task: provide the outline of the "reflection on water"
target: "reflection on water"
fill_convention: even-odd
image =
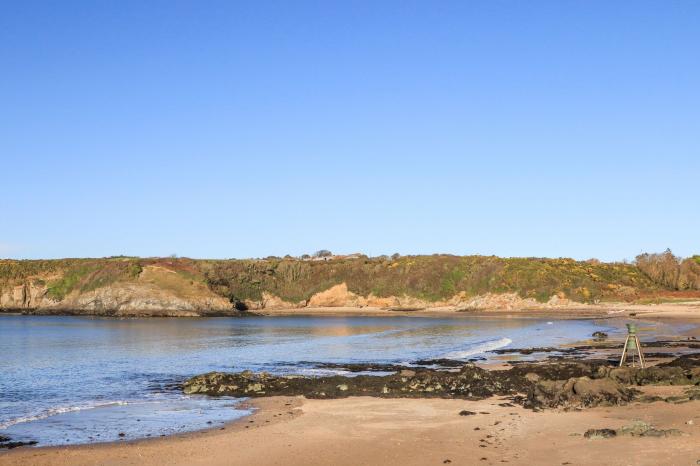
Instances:
[[[623,322],[608,321],[476,318],[443,319],[408,317],[377,318],[369,317],[317,317],[162,319],[115,319],[76,317],[0,316],[0,432],[19,438],[33,438],[44,444],[75,443],[116,439],[119,432],[127,433],[126,439],[207,427],[209,422],[223,422],[245,413],[235,409],[233,401],[184,396],[173,388],[186,377],[212,370],[263,370],[280,373],[314,370],[307,362],[404,362],[427,358],[489,356],[485,351],[509,344],[518,347],[559,345],[586,338],[594,331],[619,332]]]

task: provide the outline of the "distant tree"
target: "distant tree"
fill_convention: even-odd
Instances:
[[[653,281],[666,287],[678,290],[679,286],[680,266],[681,262],[679,258],[673,255],[671,249],[667,249],[662,253],[658,253],[650,254],[646,253],[638,255],[635,260],[636,266]]]
[[[328,250],[323,249],[314,253],[314,257],[320,257],[318,258],[325,257],[329,257],[333,256],[333,253],[332,252]]]
[[[394,253],[393,255],[392,253],[391,259],[393,260],[397,260],[402,256],[398,253]]]
[[[302,260],[307,260],[311,258],[312,257],[308,254],[303,254],[301,257]]]
[[[700,290],[700,256],[693,256],[682,261],[680,265],[680,269],[678,283],[678,288],[682,290],[686,289],[695,290]]]

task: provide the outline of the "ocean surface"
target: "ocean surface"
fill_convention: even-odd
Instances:
[[[494,357],[489,351],[505,347],[555,346],[588,338],[597,329],[614,335],[623,333],[624,320],[575,320],[475,318],[363,317],[181,318],[112,319],[108,318],[23,316],[0,315],[0,434],[16,440],[35,440],[41,446],[124,440],[165,435],[217,426],[248,414],[240,405],[240,399],[182,395],[178,385],[187,377],[210,371],[264,370],[273,373],[291,373],[321,376],[341,372],[318,368],[314,363],[376,362],[407,363],[420,359]],[[655,333],[673,334],[677,328],[650,328]]]

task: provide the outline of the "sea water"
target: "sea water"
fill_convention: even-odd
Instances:
[[[54,316],[18,316],[0,315],[0,434],[16,440],[33,440],[44,446],[122,440],[159,436],[219,426],[249,413],[238,399],[183,395],[179,387],[187,377],[210,371],[238,371],[246,369],[282,374],[329,375],[333,370],[315,367],[315,363],[379,362],[386,363],[410,363],[415,360],[440,358],[463,359],[494,356],[490,351],[505,347],[556,346],[588,338],[593,331],[599,330],[614,334],[622,331],[623,323],[618,321],[484,318],[357,317],[143,318],[124,319]]]

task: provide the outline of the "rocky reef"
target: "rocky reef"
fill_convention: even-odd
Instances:
[[[308,398],[342,398],[352,396],[370,396],[392,398],[454,398],[478,400],[497,395],[510,397],[511,401],[531,409],[556,408],[572,409],[596,406],[607,406],[624,404],[639,398],[640,392],[634,387],[651,384],[682,385],[692,387],[700,385],[700,356],[687,354],[668,363],[645,369],[612,367],[601,361],[586,362],[568,361],[520,364],[507,370],[486,370],[469,363],[457,368],[430,368],[410,366],[390,366],[394,373],[387,375],[371,375],[316,377],[292,375],[275,376],[264,372],[256,373],[245,371],[234,373],[211,372],[188,379],[183,386],[184,393],[217,396],[258,397],[282,395],[293,396],[303,395]],[[388,366],[367,364],[364,371],[386,370]],[[687,400],[697,398],[692,393]]]
[[[601,429],[590,429],[584,433],[584,438],[591,439],[599,439],[610,438],[618,436],[645,437],[670,437],[688,435],[677,429],[660,429],[642,421],[638,421],[618,429],[605,428]]]
[[[0,449],[12,449],[17,448],[23,446],[32,446],[38,443],[35,441],[14,441],[9,437],[0,434]]]

